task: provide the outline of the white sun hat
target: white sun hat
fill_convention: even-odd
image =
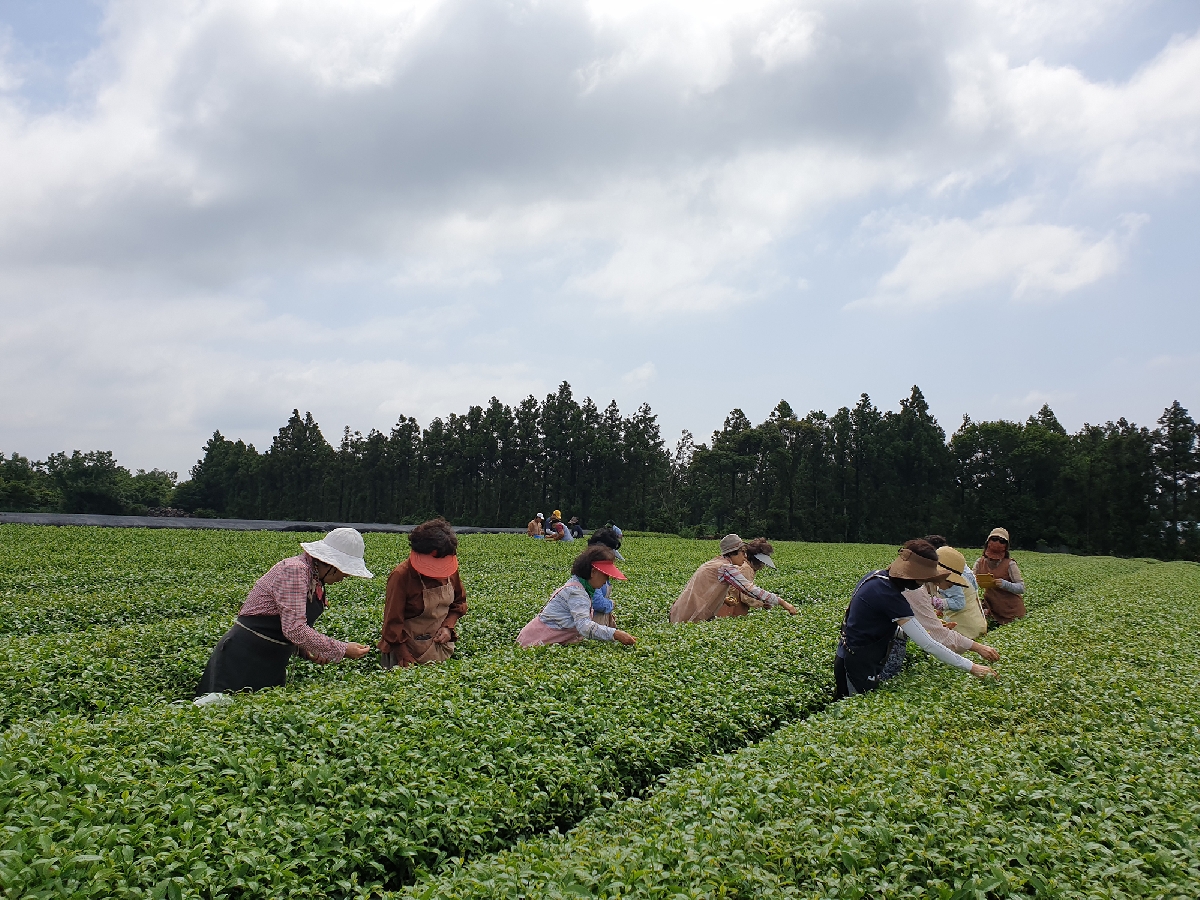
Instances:
[[[342,527],[329,532],[323,539],[313,542],[301,543],[302,548],[316,559],[334,566],[345,575],[367,578],[374,578],[373,574],[366,568],[364,560],[365,546],[362,535],[354,528]]]
[[[777,569],[777,567],[770,555],[763,553],[756,553],[755,556],[758,561],[767,566],[773,569]]]

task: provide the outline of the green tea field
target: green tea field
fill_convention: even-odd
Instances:
[[[0,896],[16,898],[499,897],[812,898],[1200,897],[1200,565],[1017,553],[1028,582],[1030,617],[987,638],[1002,652],[998,679],[984,684],[922,657],[876,694],[831,704],[833,646],[851,589],[862,573],[891,561],[892,546],[776,543],[779,571],[760,574],[759,583],[802,605],[794,618],[777,611],[689,626],[669,626],[666,611],[696,566],[715,552],[715,544],[660,536],[629,536],[622,549],[629,580],[614,589],[618,621],[640,639],[635,648],[599,643],[521,651],[514,636],[567,576],[574,549],[512,535],[464,535],[459,554],[470,611],[460,624],[457,659],[440,666],[382,672],[373,658],[324,667],[293,661],[288,686],[201,709],[186,702],[215,640],[225,631],[255,579],[311,536],[268,532],[164,531],[3,525],[0,533]],[[387,571],[408,553],[402,536],[365,535],[374,580],[336,584],[318,629],[372,645],[379,633]]]

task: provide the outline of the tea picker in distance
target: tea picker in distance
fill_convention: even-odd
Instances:
[[[989,617],[999,625],[1005,625],[1024,617],[1026,613],[1024,599],[1025,585],[1018,566],[1009,554],[1009,534],[1006,529],[997,527],[990,532],[982,555],[973,568],[979,584],[984,590],[983,604]]]
[[[452,655],[457,637],[454,629],[457,622],[467,611],[465,592],[458,571],[457,536],[446,519],[437,518],[418,525],[408,536],[410,551],[407,559],[395,567],[388,579],[382,636],[378,644],[383,669],[444,661]]]
[[[797,613],[796,607],[777,595],[756,586],[745,577],[738,568],[746,562],[746,545],[737,534],[728,534],[720,540],[720,555],[705,563],[695,572],[670,610],[670,622],[676,623],[708,621],[715,617],[723,604],[729,587],[736,588],[740,593],[757,600],[769,607],[780,606],[793,616]]]
[[[935,640],[915,617],[903,591],[912,590],[925,583],[938,581],[948,570],[939,564],[937,552],[928,541],[920,539],[907,541],[899,551],[897,558],[888,568],[870,573],[859,582],[854,591],[843,622],[834,665],[837,699],[876,689],[882,681],[881,677],[893,642],[910,639],[932,656],[945,663],[966,670],[978,678],[997,674],[988,667],[974,663]]]
[[[285,685],[287,664],[293,653],[318,664],[363,657],[370,649],[363,644],[343,642],[315,631],[313,626],[328,606],[325,587],[351,576],[372,579],[372,573],[365,566],[363,537],[353,528],[337,528],[318,541],[301,544],[302,554],[280,561],[255,582],[234,623],[213,649],[195,694],[201,702],[213,695]]]
[[[618,642],[627,645],[636,644],[636,638],[626,632],[594,621],[592,617],[592,603],[594,595],[612,578],[625,580],[625,575],[615,566],[615,550],[603,544],[594,544],[586,548],[574,561],[568,581],[553,594],[540,613],[527,623],[518,636],[517,642],[524,648],[547,644],[572,644],[587,639]]]

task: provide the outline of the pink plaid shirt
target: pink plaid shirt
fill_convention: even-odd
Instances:
[[[238,615],[251,616],[280,616],[283,635],[295,645],[313,662],[328,663],[340,661],[344,656],[348,644],[317,632],[306,623],[306,608],[309,586],[315,575],[312,558],[305,552],[298,556],[282,560],[256,581]]]

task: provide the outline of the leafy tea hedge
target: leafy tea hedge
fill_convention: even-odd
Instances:
[[[1119,897],[1195,898],[1200,895],[1200,566],[1189,562],[1151,566],[1057,602],[1051,610],[992,636],[1004,655],[1002,679],[979,684],[928,663],[919,665],[877,693],[839,703],[753,747],[675,774],[648,800],[631,799],[589,819],[569,835],[533,840],[505,853],[456,867],[405,892],[411,898],[599,897],[603,898],[798,897],[892,898]]]

